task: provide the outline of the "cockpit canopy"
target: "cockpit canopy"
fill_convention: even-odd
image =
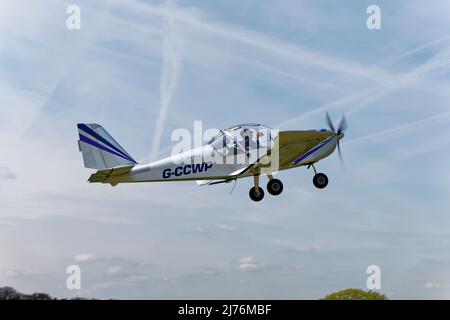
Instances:
[[[208,143],[217,151],[223,154],[227,154],[233,149],[235,153],[247,151],[251,149],[266,148],[270,148],[274,142],[277,135],[277,131],[267,126],[254,123],[247,123],[233,126],[227,129],[220,130],[219,134],[212,138]]]

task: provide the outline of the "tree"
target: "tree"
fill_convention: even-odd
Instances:
[[[52,300],[52,299],[48,294],[44,293],[34,293],[30,295],[29,294],[29,299],[32,300]]]
[[[379,292],[369,291],[364,291],[360,289],[356,289],[350,288],[348,289],[347,289],[336,292],[329,294],[322,299],[323,300],[388,300],[388,298],[383,294],[377,293]]]

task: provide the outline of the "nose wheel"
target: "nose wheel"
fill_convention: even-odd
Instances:
[[[321,189],[325,188],[328,184],[328,177],[323,173],[317,173],[316,168],[315,170],[314,164],[309,165],[312,166],[313,169],[315,174],[313,178],[313,183],[315,187]]]
[[[325,188],[328,184],[328,177],[323,173],[317,173],[313,178],[313,182],[314,186],[320,189],[321,189]]]

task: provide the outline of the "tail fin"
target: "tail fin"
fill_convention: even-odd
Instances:
[[[95,169],[105,169],[120,166],[126,166],[138,164],[112,137],[103,127],[97,124],[77,124],[80,140],[78,140],[79,148],[82,153],[85,167]]]

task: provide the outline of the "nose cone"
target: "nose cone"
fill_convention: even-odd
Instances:
[[[338,140],[340,140],[345,136],[344,133],[341,133],[337,136]]]

